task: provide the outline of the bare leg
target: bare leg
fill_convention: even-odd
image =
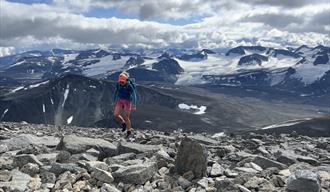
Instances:
[[[126,124],[128,132],[129,131],[133,130],[132,129],[131,122],[129,118],[130,114],[130,112],[126,112],[124,116],[124,120]]]
[[[115,106],[114,113],[115,120],[121,123],[124,123],[125,122],[123,118],[120,114],[121,109],[120,106]]]

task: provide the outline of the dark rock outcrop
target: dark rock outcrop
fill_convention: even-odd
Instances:
[[[188,138],[184,138],[181,142],[175,162],[175,167],[176,171],[180,174],[183,174],[191,170],[194,174],[195,178],[201,178],[206,175],[207,163],[207,151],[205,147],[199,143],[193,140]]]

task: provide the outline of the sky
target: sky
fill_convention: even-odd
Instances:
[[[82,49],[112,47],[157,48],[176,48],[199,49],[229,48],[241,45],[259,45],[273,47],[297,47],[304,44],[309,46],[324,45],[330,45],[330,0],[324,0],[194,0],[0,0],[0,56],[8,55],[27,50],[45,50],[54,48],[71,49]]]

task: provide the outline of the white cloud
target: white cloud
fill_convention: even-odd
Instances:
[[[1,57],[13,54],[15,53],[15,48],[13,47],[0,47],[0,57]]]
[[[319,44],[330,44],[328,32],[330,28],[326,19],[330,9],[319,4],[310,4],[306,3],[294,5],[287,5],[290,8],[283,9],[286,4],[269,5],[264,3],[259,8],[257,2],[240,4],[235,1],[204,1],[200,0],[188,1],[181,0],[177,1],[172,0],[166,1],[149,1],[131,0],[127,1],[111,0],[85,0],[81,1],[75,0],[54,0],[52,5],[40,4],[23,4],[10,2],[1,0],[0,47],[14,47],[18,49],[34,49],[58,47],[62,48],[81,49],[102,46],[128,46],[151,47],[180,46],[190,48],[204,48],[231,47],[243,44],[250,45],[259,44],[273,46],[298,46],[302,44],[314,45]],[[110,8],[115,6],[121,10],[134,13],[147,20],[110,18],[103,18],[87,17],[82,14],[96,7]],[[184,25],[175,25],[160,23],[151,19],[160,17],[165,19],[178,18],[189,18],[197,15],[206,17],[195,23]],[[150,2],[150,6],[142,6]],[[317,7],[317,11],[309,11]]]

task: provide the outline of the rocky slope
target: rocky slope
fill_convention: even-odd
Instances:
[[[237,191],[244,192],[255,191],[278,192],[282,191],[301,192],[325,192],[330,190],[330,138],[323,137],[313,138],[293,134],[276,136],[272,135],[262,135],[254,133],[228,136],[172,132],[168,133],[147,130],[143,131],[135,130],[133,137],[125,140],[120,129],[66,127],[56,127],[48,125],[39,125],[23,123],[0,123],[0,191],[100,191],[104,192],[129,191],[178,191],[201,192],[205,191],[232,192]]]

